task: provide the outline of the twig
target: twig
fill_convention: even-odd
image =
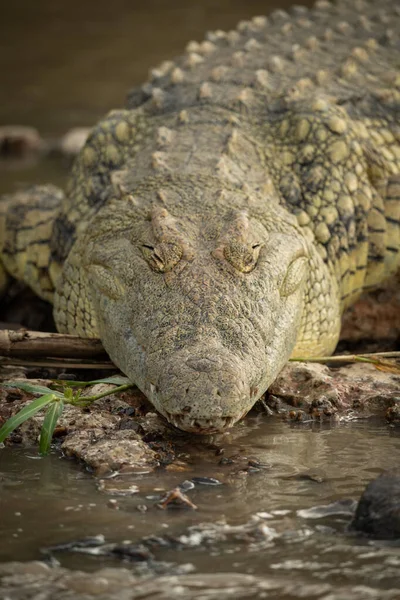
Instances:
[[[28,357],[25,359],[2,357],[0,355],[0,366],[7,365],[5,366],[18,365],[26,367],[49,367],[81,369],[106,369],[119,370],[111,361],[103,362],[90,361],[67,359],[67,358],[60,360],[50,358],[46,358],[41,360]]]
[[[324,363],[332,363],[355,362],[360,362],[376,364],[383,364],[386,362],[379,359],[390,359],[388,358],[400,359],[400,351],[393,351],[391,352],[382,352],[362,354],[357,355],[353,354],[345,355],[325,356],[317,357],[301,357],[289,359],[292,362],[301,362]]]
[[[99,339],[87,338],[64,334],[39,332],[20,329],[21,330],[0,330],[0,356],[23,358],[27,356],[32,357],[64,357],[102,359],[106,359],[107,355]]]
[[[72,335],[21,330],[0,330],[0,365],[13,365],[83,369],[116,369],[115,365],[109,360],[100,340],[92,338],[82,338]],[[294,362],[331,363],[343,363],[360,362],[385,365],[385,361],[380,359],[400,359],[400,352],[377,352],[377,353],[311,357],[299,357],[289,361]]]

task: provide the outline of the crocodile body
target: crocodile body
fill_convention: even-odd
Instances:
[[[204,43],[191,42],[183,56],[152,71],[148,83],[130,94],[127,108],[110,112],[94,129],[75,163],[65,195],[51,185],[34,188],[3,200],[0,218],[0,249],[4,270],[0,284],[5,288],[9,274],[28,283],[39,295],[53,303],[57,329],[82,336],[99,336],[114,362],[136,383],[161,413],[179,428],[200,433],[222,430],[240,419],[263,394],[290,356],[331,354],[339,337],[341,314],[364,290],[375,286],[398,269],[400,258],[400,118],[400,3],[396,0],[340,2],[334,4],[321,0],[311,10],[301,7],[240,23],[236,31],[209,33]]]

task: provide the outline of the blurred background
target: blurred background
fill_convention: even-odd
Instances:
[[[7,3],[0,0],[0,193],[8,193],[31,184],[49,182],[64,187],[71,162],[86,136],[89,128],[110,109],[123,106],[129,89],[144,82],[151,68],[182,53],[189,40],[203,41],[206,30],[233,29],[240,20],[267,13],[277,8],[286,10],[294,0],[15,0]],[[314,0],[300,0],[310,6]]]
[[[266,14],[275,8],[288,8],[294,0],[15,0],[0,4],[0,125],[11,124],[28,125],[38,128],[43,136],[63,134],[70,127],[92,125],[105,112],[124,103],[126,93],[129,88],[144,81],[150,68],[181,53],[189,40],[202,40],[207,29],[229,29],[235,27],[238,21],[260,14]]]

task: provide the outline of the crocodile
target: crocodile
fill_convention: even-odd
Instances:
[[[126,107],[111,112],[94,127],[74,164],[65,192],[51,185],[35,186],[4,197],[0,205],[0,287],[3,293],[12,277],[23,281],[41,297],[53,303],[56,326],[60,332],[100,338],[114,363],[142,390],[157,410],[179,429],[196,433],[222,432],[242,418],[269,387],[290,357],[332,354],[339,338],[342,312],[361,295],[398,270],[400,257],[400,3],[396,0],[340,0],[336,3],[320,0],[310,9],[299,5],[241,22],[234,31],[210,31],[203,42],[190,41],[183,56],[152,69],[147,82],[129,93]]]

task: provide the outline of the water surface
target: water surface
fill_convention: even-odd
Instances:
[[[371,542],[347,533],[351,513],[351,499],[358,499],[366,483],[395,462],[400,453],[400,434],[379,421],[342,422],[336,426],[291,426],[277,419],[258,415],[249,417],[229,434],[201,439],[178,439],[182,464],[177,472],[160,469],[153,473],[124,476],[125,487],[135,484],[139,491],[129,496],[99,492],[96,480],[74,461],[63,459],[56,453],[46,458],[38,458],[35,450],[6,449],[0,453],[1,501],[0,537],[8,542],[0,547],[0,560],[28,560],[40,558],[40,548],[101,534],[109,541],[130,540],[135,543],[147,536],[193,536],[193,545],[182,551],[173,547],[159,547],[154,550],[156,560],[169,562],[172,567],[189,563],[199,572],[221,571],[297,577],[308,583],[323,581],[332,584],[365,585],[380,589],[391,588],[399,583],[400,546]],[[273,539],[261,536],[256,542],[251,535],[227,536],[225,541],[197,543],[193,526],[206,523],[212,526],[225,520],[229,525],[243,525],[261,513],[267,527],[275,532]],[[186,493],[199,510],[171,508],[163,511],[157,506],[166,491],[194,477],[213,477],[221,482],[220,486],[198,485]],[[88,569],[119,563],[114,559],[58,552],[57,557],[63,566]],[[109,499],[117,500],[119,511],[110,506]],[[325,506],[338,502],[331,515]],[[260,467],[248,470],[249,461]]]

